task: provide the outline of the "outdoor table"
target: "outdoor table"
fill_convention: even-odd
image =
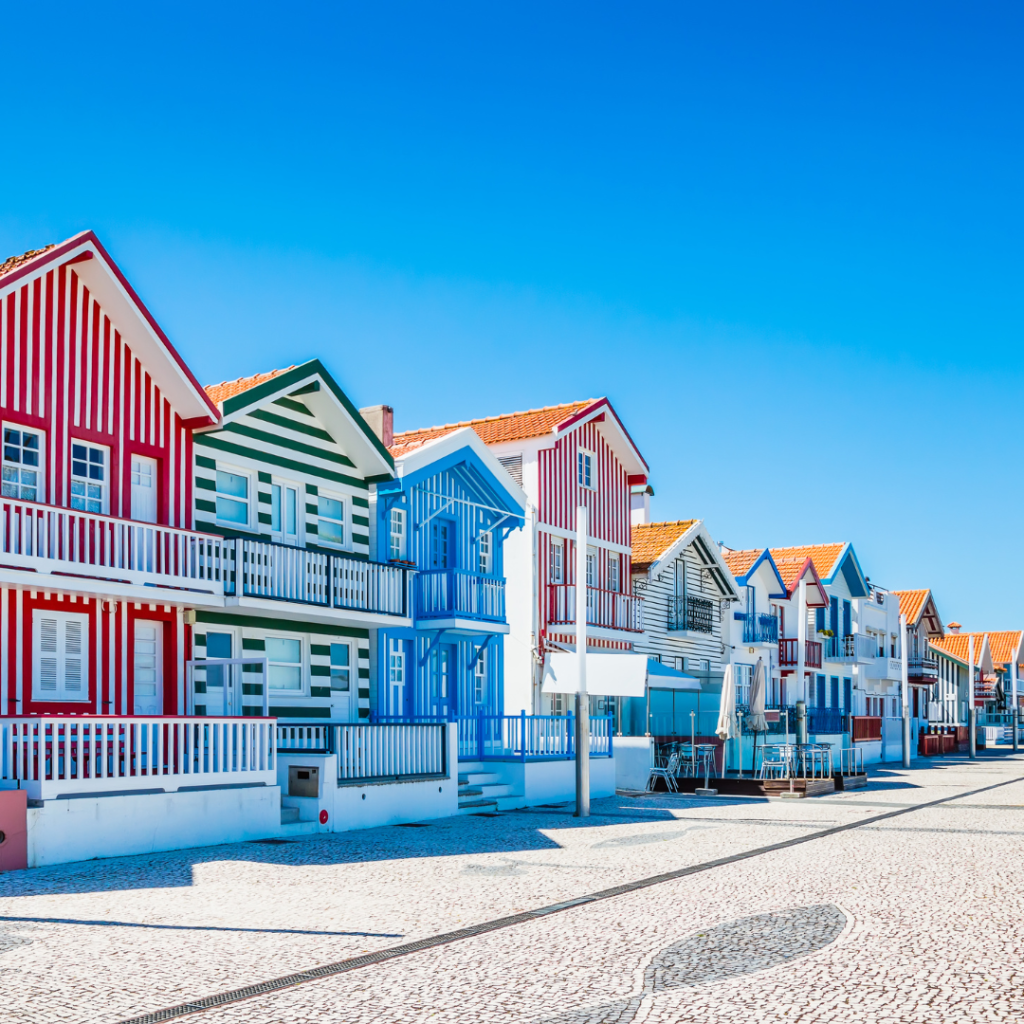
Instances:
[[[826,777],[826,760],[831,770],[831,745],[827,744],[809,743],[805,744],[797,744],[795,749],[800,765],[801,773],[804,777],[817,778],[831,777],[831,771]],[[810,775],[807,774],[807,767],[810,762]]]

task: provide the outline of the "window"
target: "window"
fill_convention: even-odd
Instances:
[[[852,711],[852,679],[846,676],[843,680],[843,707],[848,713]]]
[[[560,538],[552,538],[550,544],[550,583],[560,584],[564,582],[564,541]]]
[[[35,610],[33,618],[33,699],[59,701],[88,701],[88,615],[81,614]]]
[[[296,692],[302,691],[302,648],[300,639],[274,637],[267,637],[265,643],[265,652],[268,662],[269,689]]]
[[[578,482],[579,486],[591,489],[593,488],[592,479],[592,461],[593,457],[591,453],[581,450],[577,454]]]
[[[349,644],[343,643],[331,643],[330,648],[330,684],[332,692],[348,692],[351,688],[351,649]]]
[[[245,527],[249,526],[250,479],[248,475],[228,471],[216,470],[216,516],[219,521]]]
[[[3,451],[2,496],[34,501],[43,501],[43,481],[41,465],[43,439],[40,433],[4,427],[4,438]]]
[[[71,446],[71,507],[93,513],[102,513],[106,512],[107,480],[107,449],[83,442],[73,440]]]
[[[320,542],[335,546],[343,546],[346,542],[345,519],[345,504],[343,500],[319,493],[318,498],[318,534]]]
[[[753,671],[753,666],[748,664],[736,664],[736,701],[738,705],[749,706],[751,688]]]
[[[488,574],[492,572],[492,534],[489,532],[484,532],[480,534],[478,542],[478,572],[482,574]]]
[[[607,590],[614,592],[619,592],[620,588],[620,556],[616,553],[608,553],[607,581]]]
[[[484,704],[487,696],[487,651],[486,647],[482,647],[478,653],[474,668],[474,693],[475,703],[478,705]]]
[[[279,535],[280,539],[287,543],[296,544],[298,537],[298,487],[275,483],[271,487],[271,529],[273,533]]]
[[[389,559],[394,560],[404,560],[406,548],[405,541],[405,510],[400,508],[391,508],[389,516]]]
[[[829,706],[833,708],[840,708],[840,684],[839,677],[832,676],[830,679],[830,697]]]
[[[395,715],[403,715],[405,708],[405,653],[403,641],[397,639],[389,639],[388,656],[388,675],[390,699],[389,713]]]
[[[588,550],[586,556],[586,583],[588,587],[592,587],[596,586],[596,554],[593,550]]]

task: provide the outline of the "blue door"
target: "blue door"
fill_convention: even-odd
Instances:
[[[821,708],[826,706],[825,701],[826,694],[825,685],[825,675],[820,674],[816,676],[816,699],[815,706]]]
[[[840,694],[839,685],[839,677],[831,677],[830,682],[830,707],[835,708],[839,708],[839,698]]]
[[[431,545],[430,560],[431,568],[438,569],[447,569],[452,567],[454,561],[453,556],[454,526],[449,520],[435,519],[431,525]]]
[[[852,682],[850,678],[844,678],[843,683],[843,694],[844,698],[843,703],[843,708],[850,714],[852,707]]]
[[[843,600],[843,636],[847,636],[851,634],[852,630],[851,619],[851,603],[847,600]]]
[[[455,645],[442,644],[435,648],[430,657],[429,694],[430,706],[427,713],[433,717],[451,719],[457,712],[457,691],[454,673],[456,664]]]

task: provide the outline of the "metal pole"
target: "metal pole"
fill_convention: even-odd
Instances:
[[[582,505],[577,508],[576,565],[576,640],[578,675],[578,687],[576,702],[576,817],[588,817],[590,813],[589,758],[589,700],[586,677],[587,629],[587,507]]]
[[[806,581],[802,578],[798,587],[797,626],[797,638],[798,642],[796,674],[797,698],[806,704],[807,698],[805,673],[806,669],[807,610],[806,597]]]
[[[1015,753],[1018,751],[1018,716],[1017,675],[1017,662],[1018,652],[1012,652],[1011,673],[1011,702],[1012,700],[1011,713],[1012,748]]]
[[[974,702],[974,641],[973,634],[969,636],[968,653],[967,693],[969,702],[968,709],[969,751],[969,759],[976,759],[976,710]]]
[[[911,761],[911,734],[907,648],[907,628],[906,615],[900,614],[900,621],[901,685],[902,705],[902,728],[903,768],[909,768]]]

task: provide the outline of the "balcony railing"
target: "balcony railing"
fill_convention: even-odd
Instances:
[[[502,578],[455,569],[425,571],[418,573],[414,584],[416,597],[416,619],[445,619],[457,617],[494,622],[505,621],[505,582]]]
[[[824,638],[824,656],[826,660],[861,664],[873,663],[878,656],[878,646],[875,638],[866,634],[858,633],[853,633],[842,636]]]
[[[7,498],[0,499],[0,557],[5,565],[70,576],[82,576],[127,584],[165,586],[220,594],[224,573],[222,538],[197,532]]]
[[[688,596],[670,598],[668,630],[686,630],[710,634],[713,630],[714,612],[714,603],[709,599],[686,595]]]
[[[743,644],[761,644],[778,642],[778,617],[773,615],[764,613],[753,614],[749,613],[740,613],[738,617],[742,619],[743,625]]]
[[[643,599],[631,595],[587,587],[587,624],[598,627],[633,632],[643,632]],[[576,620],[576,586],[567,584],[550,584],[548,588],[548,621],[552,624],[574,624]]]
[[[846,716],[842,708],[820,707],[809,707],[807,711],[809,732],[815,734],[838,734],[846,731]]]
[[[795,667],[798,662],[798,640],[794,638],[781,638],[779,642],[779,657],[780,665],[784,667]],[[816,641],[806,640],[804,668],[820,668],[822,664],[822,644]]]
[[[851,742],[863,742],[880,741],[882,737],[882,718],[877,716],[851,716],[850,720],[851,726]]]
[[[938,678],[938,662],[935,658],[912,656],[908,660],[908,678],[928,682],[935,682]]]
[[[402,616],[408,616],[409,571],[404,567],[372,562],[284,545],[244,539],[224,540],[225,558],[230,562],[224,586],[224,594],[280,600],[332,608]]]
[[[477,761],[521,761],[570,760],[575,758],[575,716],[521,715],[477,715],[458,718],[460,760]],[[613,753],[612,717],[590,715],[589,749],[591,757],[611,757]]]

